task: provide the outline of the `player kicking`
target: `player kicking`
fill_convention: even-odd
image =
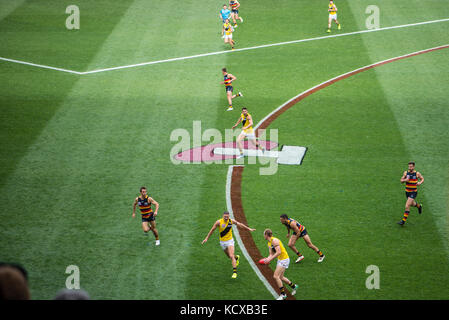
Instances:
[[[232,234],[232,226],[236,225],[246,229],[250,231],[255,231],[255,229],[250,228],[239,222],[235,220],[231,220],[228,212],[227,211],[223,213],[223,217],[215,222],[211,229],[204,240],[203,239],[202,244],[206,243],[211,235],[218,226],[219,230],[219,234],[220,244],[224,252],[231,260],[233,271],[232,278],[237,278],[237,267],[239,264],[239,255],[234,255],[234,240]]]
[[[224,81],[220,83],[225,85],[226,92],[229,106],[227,110],[227,111],[231,111],[233,110],[232,103],[232,99],[236,98],[237,97],[243,97],[242,93],[238,91],[238,94],[234,95],[233,94],[233,89],[232,82],[237,79],[233,74],[228,73],[226,68],[222,68],[222,73],[224,77]]]
[[[408,162],[408,170],[404,172],[400,180],[401,182],[406,184],[405,189],[406,187],[406,196],[407,200],[405,206],[405,212],[402,220],[397,223],[401,225],[404,225],[409,215],[411,206],[417,207],[419,215],[422,211],[423,205],[416,202],[417,194],[417,187],[424,182],[424,177],[420,173],[415,170],[415,162]]]
[[[337,25],[338,30],[342,29],[341,28],[341,26],[337,19],[337,12],[338,10],[336,6],[333,1],[334,0],[330,0],[329,5],[328,11],[329,13],[328,24],[328,28],[327,32],[330,33],[331,31],[331,24],[334,20]]]
[[[241,17],[239,17],[239,11],[240,3],[236,0],[230,0],[229,2],[231,9],[231,18],[233,19],[234,27],[235,28],[239,27],[238,26],[236,22],[236,19],[239,19],[243,24],[243,18]]]
[[[147,235],[150,230],[152,231],[154,235],[156,240],[155,244],[157,247],[160,243],[158,232],[156,228],[156,224],[155,219],[158,213],[159,205],[154,199],[148,196],[146,187],[140,187],[140,194],[135,200],[133,204],[133,210],[132,217],[135,218],[136,205],[138,205],[141,212],[142,223],[142,227],[145,235]],[[151,206],[153,203],[155,206],[155,210],[153,213]]]
[[[273,232],[269,229],[264,230],[264,238],[268,241],[269,255],[268,257],[260,260],[259,263],[264,264],[269,264],[272,260],[277,258],[277,263],[275,271],[273,276],[279,288],[281,293],[277,300],[285,300],[287,297],[284,286],[283,287],[283,282],[289,285],[292,289],[291,295],[295,295],[298,288],[298,285],[294,283],[284,276],[285,271],[289,266],[290,260],[287,252],[281,241],[277,238],[273,237]]]
[[[230,23],[229,24],[229,19],[226,19],[224,25],[223,23],[222,31],[222,35],[225,44],[228,43],[230,44],[232,50],[234,50],[235,41],[232,38],[232,34],[234,30]]]
[[[260,149],[263,153],[265,150],[260,144],[257,140],[254,132],[253,125],[253,121],[251,116],[248,112],[247,108],[244,107],[240,116],[236,124],[231,128],[234,129],[242,121],[242,131],[237,138],[237,143],[239,150],[239,156],[237,156],[237,159],[244,157],[243,150],[243,141],[246,137],[250,141],[255,145],[257,149]]]
[[[287,236],[289,239],[288,247],[289,247],[298,255],[298,259],[294,262],[297,263],[304,259],[304,256],[296,249],[295,244],[299,238],[303,238],[308,247],[315,251],[319,256],[318,262],[322,262],[326,256],[311,242],[311,240],[304,225],[302,225],[297,221],[293,219],[288,217],[285,213],[280,216],[280,222],[286,226],[288,231]],[[294,230],[292,236],[290,237],[290,230]]]

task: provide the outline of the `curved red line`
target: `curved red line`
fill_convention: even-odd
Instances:
[[[261,122],[257,128],[257,136],[260,130],[265,129],[276,119],[283,113],[305,98],[316,92],[329,86],[341,80],[345,79],[362,72],[389,63],[403,59],[426,53],[442,49],[449,48],[449,45],[446,45],[438,47],[424,50],[398,57],[382,61],[347,73],[327,81],[313,88],[306,91],[282,106],[275,112]],[[239,170],[234,170],[231,179],[231,204],[234,215],[237,221],[244,222],[247,226],[247,220],[243,208],[241,193],[241,182],[243,174],[243,167]],[[257,262],[262,256],[255,243],[250,232],[248,230],[238,227],[241,238],[247,250],[254,262]],[[276,292],[280,293],[280,291],[273,280],[273,271],[268,266],[256,264],[261,272]],[[288,295],[290,300],[296,298],[294,296]]]

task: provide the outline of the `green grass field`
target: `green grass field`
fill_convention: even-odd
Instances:
[[[20,262],[29,272],[32,299],[52,299],[58,290],[65,287],[67,265],[79,266],[81,287],[94,299],[146,299],[157,300],[202,299],[273,299],[246,260],[240,262],[238,279],[231,279],[232,266],[219,247],[217,230],[205,246],[200,243],[226,207],[225,187],[228,164],[172,164],[170,134],[177,129],[192,131],[193,120],[201,120],[202,130],[217,128],[223,133],[234,125],[243,106],[248,108],[256,123],[280,105],[300,93],[331,78],[375,62],[447,44],[449,21],[440,22],[221,54],[91,74],[73,74],[0,60],[0,261]],[[336,83],[307,97],[273,122],[268,129],[278,129],[280,144],[309,147],[302,166],[279,166],[276,175],[259,175],[260,164],[246,165],[242,183],[243,206],[249,225],[258,230],[252,236],[263,255],[268,251],[261,232],[268,227],[286,244],[286,230],[279,222],[279,214],[286,213],[304,223],[312,240],[327,256],[322,264],[316,263],[317,255],[300,240],[296,245],[307,257],[299,265],[291,264],[285,275],[301,285],[296,299],[449,299],[449,107],[448,48],[380,66]],[[217,17],[223,1],[78,0],[74,1],[38,0],[0,0],[0,57],[81,72],[228,50],[220,36],[221,22]],[[237,49],[267,44],[327,36],[327,1],[285,0],[276,5],[266,0],[242,0],[240,13],[245,19],[234,34]],[[336,0],[342,30],[332,29],[331,35],[365,30],[366,6],[374,4],[380,7],[380,28],[449,18],[448,1]],[[132,203],[142,185],[148,186],[149,194],[161,204],[157,221],[162,245],[155,248],[152,234],[144,239],[139,217],[131,219]],[[404,186],[398,181],[411,159],[425,178],[417,199],[425,205],[421,216],[414,207],[404,228],[397,225],[405,208]],[[234,88],[245,96],[234,101],[234,111],[228,112],[221,71],[224,66],[238,78]],[[80,30],[67,30],[65,8],[74,3],[80,8]],[[380,290],[368,290],[365,286],[369,264],[380,268]]]

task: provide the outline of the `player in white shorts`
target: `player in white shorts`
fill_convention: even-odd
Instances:
[[[243,140],[246,138],[253,143],[256,147],[264,152],[266,150],[258,143],[253,127],[253,121],[251,116],[248,112],[247,108],[244,107],[240,116],[236,124],[231,128],[234,129],[242,121],[242,131],[237,138],[237,143],[240,153],[237,159],[243,157]]]
[[[222,36],[224,40],[224,43],[229,43],[231,47],[232,50],[234,50],[235,41],[233,40],[232,39],[232,34],[234,30],[232,26],[229,22],[229,19],[226,19],[222,29]]]
[[[255,231],[255,229],[250,228],[243,224],[235,220],[231,220],[230,217],[229,212],[223,212],[223,217],[215,222],[206,237],[202,242],[202,244],[206,243],[211,235],[215,229],[219,228],[219,233],[220,245],[224,252],[230,259],[233,267],[233,271],[232,278],[237,278],[237,267],[239,263],[239,256],[234,254],[234,240],[232,234],[232,227],[234,224],[250,231]]]
[[[283,283],[289,285],[292,290],[292,295],[296,294],[298,287],[298,285],[294,283],[284,276],[285,271],[289,266],[290,260],[287,252],[281,241],[277,238],[273,236],[272,230],[266,229],[264,232],[264,237],[267,242],[269,250],[269,256],[260,260],[259,263],[264,264],[269,264],[273,259],[277,259],[277,264],[274,273],[273,277],[277,284],[279,288],[281,294],[277,300],[283,300],[287,298],[287,297]]]
[[[334,20],[337,25],[339,30],[341,29],[341,26],[337,19],[337,12],[338,10],[336,6],[333,1],[334,0],[330,0],[329,5],[328,11],[329,13],[328,24],[328,28],[327,33],[331,32],[331,24]]]

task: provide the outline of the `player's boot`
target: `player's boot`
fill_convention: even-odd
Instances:
[[[227,110],[228,111],[232,111],[233,109],[232,105],[231,107],[230,105]]]
[[[287,299],[287,295],[286,294],[282,294],[275,300],[283,300]]]
[[[327,33],[330,33],[332,31],[329,29],[327,29]]]
[[[240,154],[235,158],[238,159],[245,157],[244,156],[242,152],[241,154]]]
[[[155,243],[156,246],[159,246],[160,244],[160,240],[156,240]]]
[[[243,18],[241,17],[239,17],[241,22],[243,23]]]
[[[291,293],[293,295],[295,295],[297,291],[298,287],[298,286],[296,283],[295,286],[291,289],[293,289]]]
[[[232,275],[233,280],[234,279],[237,278],[237,273],[234,272]]]
[[[338,30],[341,30],[341,24],[338,24]]]
[[[397,223],[400,225],[404,225],[405,221],[402,220]]]
[[[304,256],[302,255],[300,256],[296,259],[295,263],[297,263],[303,260],[304,258]]]
[[[420,206],[416,208],[418,208],[418,213],[421,214],[422,212],[423,205],[421,203]]]
[[[318,262],[320,263],[324,260],[325,256],[326,255],[323,255],[319,257]]]
[[[241,97],[243,97],[243,94],[240,92],[238,92],[238,96]]]

